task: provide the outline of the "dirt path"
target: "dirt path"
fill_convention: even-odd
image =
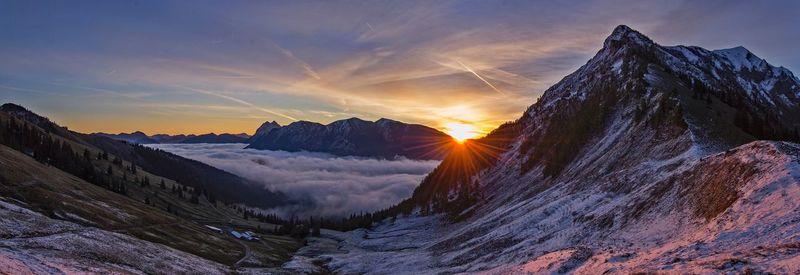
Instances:
[[[234,268],[238,268],[242,263],[252,256],[252,252],[249,246],[243,241],[239,239],[234,239],[245,248],[245,255],[233,265]]]

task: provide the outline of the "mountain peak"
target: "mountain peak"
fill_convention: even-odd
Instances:
[[[1,106],[0,105],[0,110],[7,111],[7,112],[12,111],[28,111],[27,109],[20,105],[13,103],[6,103]]]
[[[651,39],[639,32],[625,25],[618,25],[606,39],[604,43],[604,48],[608,48],[617,44],[618,43],[627,44],[632,43],[637,45],[644,46],[653,45],[654,43]]]
[[[369,123],[368,121],[361,119],[357,117],[352,117],[350,118],[344,119],[332,122],[328,125],[356,125]]]
[[[263,122],[261,126],[257,128],[256,132],[251,136],[248,138],[247,143],[250,143],[254,141],[258,138],[268,133],[269,131],[282,127],[282,126],[275,121],[274,120],[270,122]]]
[[[737,46],[731,48],[714,50],[713,52],[721,54],[736,56],[746,57],[748,55],[754,55],[753,53],[746,48],[742,46]]]
[[[386,118],[381,118],[376,121],[374,121],[378,124],[398,123],[401,123],[398,121]]]
[[[637,32],[628,26],[623,24],[624,25],[619,25],[613,29],[611,36],[620,35],[620,36],[630,32]]]
[[[43,127],[42,123],[49,123],[50,121],[48,118],[41,116],[22,106],[14,103],[6,103],[0,106],[0,111],[8,113],[20,117],[25,117],[25,119],[35,123],[41,127]]]
[[[755,68],[761,68],[767,65],[765,60],[761,59],[743,46],[732,47],[734,48],[714,50],[713,52],[723,57],[733,66],[736,71],[746,68],[751,70]]]
[[[262,124],[259,128],[261,128],[269,126],[276,126],[280,127],[281,125],[275,121],[274,120],[272,121],[267,121],[263,123]]]

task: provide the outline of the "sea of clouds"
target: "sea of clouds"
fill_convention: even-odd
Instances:
[[[155,144],[150,146],[205,163],[264,185],[268,189],[285,193],[296,203],[272,211],[285,216],[294,215],[302,217],[311,215],[316,216],[345,216],[354,213],[378,210],[391,206],[410,196],[422,179],[438,165],[440,161],[424,161],[401,158],[389,160],[359,157],[341,157],[323,153],[272,151],[249,149],[243,149],[247,144]]]

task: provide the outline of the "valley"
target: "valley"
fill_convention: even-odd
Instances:
[[[346,275],[423,274],[800,274],[800,79],[792,71],[799,71],[800,1],[417,1],[52,1],[0,1],[0,274],[268,274]]]
[[[784,126],[796,127],[800,119],[795,113],[800,99],[800,81],[789,72],[776,68],[748,53],[748,62],[730,58],[725,50],[714,52],[695,47],[664,47],[626,26],[618,26],[606,40],[603,48],[584,66],[552,87],[517,120],[452,154],[426,178],[409,199],[382,213],[371,228],[344,232],[325,231],[298,252],[292,260],[303,262],[323,261],[335,273],[390,273],[400,268],[409,273],[436,273],[537,274],[574,273],[578,274],[660,272],[673,273],[793,273],[798,271],[800,206],[795,202],[800,190],[800,146],[796,143],[758,140],[757,135],[772,135],[769,139],[796,140]],[[753,109],[761,110],[757,117],[784,117],[755,129],[745,127],[739,117]],[[760,81],[771,82],[789,81],[790,90],[746,92]],[[747,74],[756,84],[748,84],[740,64],[753,64]],[[738,84],[715,84],[728,78],[739,79]],[[776,102],[773,109],[762,109],[761,102]],[[784,103],[777,104],[778,92]]]
[[[109,167],[103,170],[110,183],[124,184],[124,189],[98,186],[51,166],[42,164],[29,156],[2,145],[0,152],[0,164],[3,172],[0,176],[3,186],[0,196],[10,205],[18,205],[24,213],[34,213],[40,224],[46,224],[50,221],[73,229],[62,231],[57,228],[41,234],[57,236],[65,235],[64,242],[71,242],[73,238],[83,242],[80,232],[96,232],[100,235],[120,238],[121,234],[126,236],[133,247],[144,246],[149,250],[168,249],[174,253],[180,252],[190,261],[202,262],[214,270],[225,270],[230,267],[250,267],[259,268],[280,266],[300,245],[296,239],[285,236],[274,236],[271,232],[278,230],[278,225],[259,221],[254,218],[244,218],[242,205],[210,201],[208,196],[194,196],[193,188],[139,169],[133,171],[123,168],[134,165],[126,161],[114,163],[115,156],[101,157],[104,151],[54,135],[50,136],[55,139],[74,148],[79,152],[86,152],[93,167]],[[210,225],[244,231],[258,232],[262,239],[254,243],[244,243],[230,236],[227,232],[218,233],[205,226]],[[0,113],[3,129],[8,130],[12,123],[31,131],[39,131],[38,127],[4,113]],[[27,265],[42,266],[59,270],[57,264],[47,259],[40,263],[22,261]],[[128,269],[148,272],[143,265],[129,264]],[[105,265],[114,263],[92,256],[87,259]],[[7,220],[4,225],[15,224],[26,219],[21,217]],[[52,261],[81,260],[67,251],[64,255],[76,257]],[[180,273],[193,270],[188,263]],[[70,267],[79,270],[88,266],[79,265]],[[10,234],[6,240],[12,241],[17,239]],[[7,228],[8,230],[25,232],[27,230]],[[99,244],[85,243],[89,247]],[[138,258],[133,254],[126,254],[133,258]]]

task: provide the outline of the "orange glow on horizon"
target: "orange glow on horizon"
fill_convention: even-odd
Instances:
[[[444,125],[446,133],[452,137],[453,139],[459,143],[464,143],[464,141],[477,137],[479,134],[475,126],[468,124],[451,122],[453,123],[448,123]]]

